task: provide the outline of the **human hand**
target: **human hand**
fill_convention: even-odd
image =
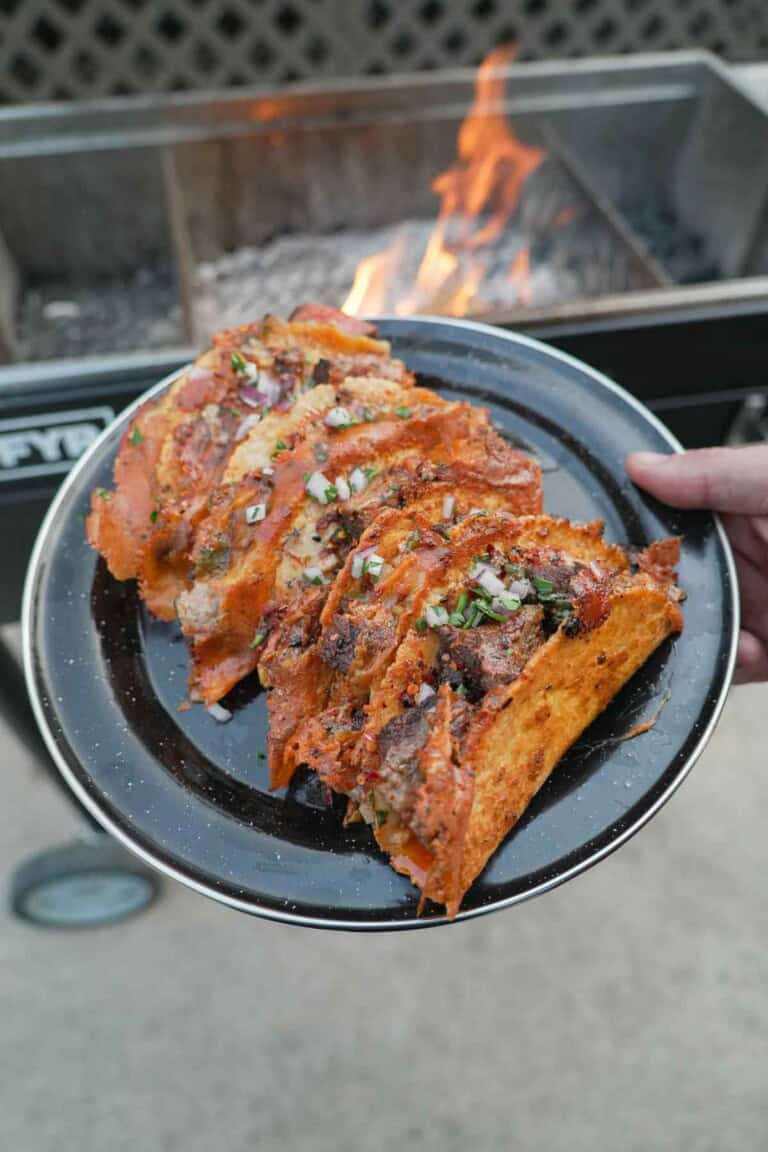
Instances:
[[[741,594],[741,626],[735,680],[741,683],[768,680],[768,445],[753,445],[739,448],[711,448],[670,455],[641,452],[630,454],[626,463],[627,473],[633,482],[661,501],[681,509],[708,509],[722,514],[723,523],[734,550]]]

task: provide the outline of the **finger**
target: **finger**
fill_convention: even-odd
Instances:
[[[768,445],[751,445],[738,448],[710,448],[669,455],[641,452],[630,454],[626,464],[628,474],[633,482],[664,502],[680,508],[707,508],[718,511],[749,515],[768,515]]]
[[[756,525],[763,524],[762,520],[744,516],[739,516],[727,513],[723,517],[723,525],[736,555],[747,558],[759,570],[766,569],[766,580],[768,580],[768,546],[756,529]]]
[[[768,651],[763,643],[756,637],[749,632],[742,630],[739,637],[737,660],[737,665],[734,677],[734,683],[741,684],[768,680]]]
[[[747,557],[737,552],[736,556],[741,612],[741,623],[743,628],[764,643],[768,643],[768,575],[762,568],[757,566]]]

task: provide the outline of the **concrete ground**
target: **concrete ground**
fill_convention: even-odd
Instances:
[[[395,1148],[439,1150],[534,1149],[540,1152],[752,1152],[768,1146],[768,903],[766,899],[766,722],[768,687],[735,690],[710,748],[679,795],[629,845],[585,876],[532,903],[449,930],[370,937],[317,932],[268,924],[228,911],[169,882],[153,910],[121,927],[54,934],[3,916],[0,949],[0,1147],[28,1152],[150,1152],[271,1149],[349,1152]],[[5,731],[0,737],[4,782],[0,861],[5,877],[24,856],[68,838],[78,825],[72,810]]]

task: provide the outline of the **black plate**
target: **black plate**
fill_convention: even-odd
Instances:
[[[390,869],[362,825],[343,829],[338,808],[327,808],[310,778],[298,778],[287,792],[269,794],[264,756],[265,706],[254,677],[240,685],[225,703],[235,711],[231,722],[220,725],[201,708],[177,712],[186,693],[187,653],[177,628],[148,618],[131,584],[116,583],[85,542],[84,523],[90,489],[110,483],[113,459],[130,411],[123,414],[70,474],[43,525],[31,563],[24,610],[25,655],[30,693],[48,746],[69,785],[103,825],[145,860],[197,890],[244,911],[314,926],[357,928],[417,927],[446,922],[433,908],[417,919],[415,889]],[[675,532],[684,536],[680,581],[688,592],[683,636],[661,648],[566,756],[463,902],[462,918],[499,908],[546,890],[590,866],[634,833],[675,790],[702,750],[717,721],[732,673],[737,632],[736,586],[732,558],[720,525],[708,514],[678,514],[647,499],[627,482],[622,462],[628,449],[679,449],[663,426],[630,396],[593,370],[532,340],[476,324],[432,319],[386,319],[380,329],[425,385],[487,405],[500,427],[542,461],[546,510],[582,521],[602,517],[610,540],[635,546]],[[668,691],[672,696],[652,731],[630,742],[615,741],[630,726],[652,715]]]

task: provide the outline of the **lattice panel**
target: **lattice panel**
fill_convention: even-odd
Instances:
[[[230,0],[208,3],[203,0],[42,0],[0,0],[0,98],[7,100],[37,100],[267,83],[275,86],[302,78],[340,75],[349,70],[346,42],[332,29],[338,5],[329,0],[287,3],[282,0]]]
[[[693,47],[705,47],[732,59],[757,59],[768,54],[768,0],[287,0],[0,0],[0,101],[41,100],[251,84],[277,86],[290,81],[476,64],[496,44],[516,38],[522,60]]]

